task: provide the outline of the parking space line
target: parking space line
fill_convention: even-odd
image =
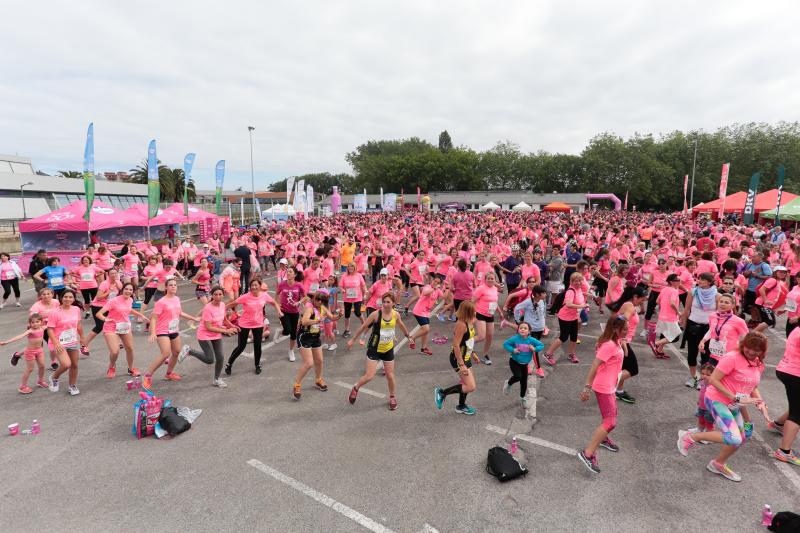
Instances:
[[[524,434],[516,434],[515,436],[518,441],[524,441],[533,444],[551,449],[572,456],[576,456],[578,452],[577,450],[539,438]],[[493,425],[488,425],[484,428],[489,431],[503,435],[507,435],[507,430]]]
[[[373,391],[363,387],[358,390],[360,394],[362,393],[376,397],[381,399],[385,399],[386,397],[384,394]],[[339,386],[348,390],[348,391],[352,389],[353,385],[348,384],[340,381],[336,381],[332,383]]]
[[[308,486],[283,473],[268,466],[255,459],[250,459],[247,464],[320,503],[330,508],[345,517],[355,522],[366,529],[376,533],[394,533],[392,530],[359,512]]]
[[[402,338],[395,346],[395,352],[399,351],[400,348],[408,342],[408,338]],[[445,303],[441,303],[432,309],[431,313],[431,317],[435,316]],[[420,329],[420,325],[418,325],[409,331],[409,336],[411,336],[415,333]]]

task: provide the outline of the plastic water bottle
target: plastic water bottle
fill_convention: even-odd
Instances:
[[[518,451],[518,446],[516,437],[515,435],[512,439],[510,449],[510,453],[515,455]]]
[[[762,515],[761,526],[770,526],[772,523],[773,513],[772,513],[770,505],[764,504],[762,511]]]
[[[31,432],[34,436],[35,435],[39,434],[41,430],[38,420],[35,419],[32,421]]]

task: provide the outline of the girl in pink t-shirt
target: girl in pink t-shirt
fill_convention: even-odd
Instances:
[[[112,379],[116,374],[116,363],[120,349],[120,343],[125,348],[128,367],[126,372],[134,378],[140,375],[138,369],[134,367],[134,353],[130,317],[132,315],[146,321],[147,317],[132,308],[133,301],[134,287],[132,283],[123,283],[122,293],[110,300],[95,315],[104,322],[103,331],[109,351],[109,367],[106,374],[107,378]]]
[[[621,370],[624,356],[623,342],[627,332],[627,321],[623,315],[616,315],[609,319],[603,332],[597,340],[596,356],[588,373],[585,386],[580,395],[581,401],[588,401],[591,390],[595,393],[602,420],[586,447],[578,454],[579,460],[593,473],[600,473],[596,454],[597,447],[602,447],[613,452],[618,452],[619,448],[609,437],[609,433],[615,428],[617,413],[615,390],[616,392],[618,376]]]
[[[20,356],[23,355],[25,360],[26,365],[22,375],[21,383],[17,391],[23,394],[30,394],[34,390],[28,386],[28,380],[34,368],[34,364],[38,366],[38,376],[37,385],[42,388],[49,388],[48,383],[44,381],[45,368],[44,363],[43,338],[45,330],[43,326],[43,319],[41,315],[35,313],[28,318],[28,327],[24,332],[6,341],[0,341],[0,346],[4,346],[27,337],[27,344],[23,353],[15,352],[11,360],[11,365],[16,365]]]
[[[574,364],[580,363],[574,351],[577,345],[579,316],[580,311],[589,308],[582,289],[584,282],[583,275],[575,271],[570,277],[570,285],[565,289],[563,305],[557,314],[560,330],[559,337],[552,342],[543,355],[550,365],[555,364],[554,355],[555,351],[565,343],[569,360]]]
[[[420,352],[431,357],[433,354],[428,345],[428,334],[430,330],[430,317],[432,310],[440,299],[445,295],[441,288],[442,281],[437,277],[431,278],[431,284],[423,287],[421,294],[413,310],[414,316],[420,328],[409,338],[409,346],[412,350],[416,348],[416,338],[422,338]]]
[[[197,332],[197,339],[202,351],[192,349],[187,352],[205,363],[215,365],[214,374],[212,385],[221,388],[227,387],[226,383],[220,379],[224,363],[224,355],[222,343],[222,335],[228,336],[236,334],[239,329],[226,318],[226,306],[223,302],[224,291],[219,287],[213,287],[211,293],[211,301],[203,307],[200,318],[200,322]]]
[[[677,444],[679,452],[684,456],[701,441],[710,441],[724,445],[715,459],[706,466],[708,470],[733,481],[741,481],[741,476],[732,470],[726,463],[750,435],[746,432],[741,406],[754,405],[767,417],[766,405],[761,397],[758,387],[764,368],[764,360],[767,349],[767,338],[760,332],[750,332],[742,339],[737,350],[730,352],[721,358],[710,378],[705,395],[706,408],[714,420],[716,431],[691,433],[687,431],[679,431]]]
[[[85,339],[85,344],[82,350],[83,355],[88,355],[88,347],[94,338],[102,332],[105,323],[97,317],[97,312],[107,303],[108,299],[113,299],[121,292],[123,284],[119,278],[118,270],[114,269],[110,269],[107,273],[107,278],[100,283],[95,296],[91,303],[91,313],[95,324]]]
[[[497,280],[495,272],[492,270],[485,274],[483,282],[478,285],[473,292],[472,300],[475,304],[476,314],[476,333],[475,344],[484,340],[483,358],[483,362],[488,365],[492,364],[489,354],[493,338],[494,328],[494,316],[498,311],[499,292],[497,286]]]
[[[237,325],[239,329],[237,346],[229,357],[225,370],[226,374],[230,375],[233,364],[246,347],[248,339],[252,332],[255,370],[256,375],[261,373],[261,346],[263,330],[265,323],[264,309],[266,305],[273,306],[279,318],[283,316],[279,305],[266,291],[262,291],[261,279],[252,279],[250,283],[250,291],[240,296],[235,300],[227,304],[228,308],[234,309],[240,304],[243,310]]]
[[[654,337],[660,337],[657,341],[653,338],[648,338],[648,343],[656,357],[662,359],[668,359],[669,357],[664,351],[663,346],[676,340],[682,333],[679,323],[680,302],[679,295],[680,278],[677,274],[673,273],[666,278],[667,285],[661,289],[656,301],[658,305],[659,309]]]
[[[351,312],[354,312],[359,321],[363,324],[365,319],[362,316],[361,307],[366,289],[364,278],[361,274],[357,273],[355,265],[352,262],[347,268],[346,273],[342,275],[339,281],[339,287],[343,296],[344,306],[344,326],[345,330],[342,336],[346,338],[350,336],[350,320]]]
[[[150,317],[149,342],[156,342],[160,351],[146,370],[143,380],[143,384],[146,389],[152,389],[152,377],[156,370],[169,358],[169,361],[165,378],[171,381],[180,381],[182,377],[173,371],[179,359],[183,360],[188,352],[188,346],[183,346],[180,337],[180,319],[185,318],[199,323],[200,318],[188,314],[182,311],[181,301],[177,294],[177,279],[170,279],[166,285],[166,294],[155,303]]]
[[[80,393],[77,387],[79,349],[84,341],[80,308],[73,305],[76,299],[75,292],[70,289],[64,289],[59,298],[60,306],[50,312],[47,324],[48,337],[53,346],[56,355],[59,361],[59,367],[51,375],[49,387],[51,392],[59,392],[59,377],[69,370],[69,393],[74,396]]]
[[[124,261],[123,277],[123,281],[132,283],[134,286],[134,295],[138,287],[140,259],[135,245],[130,245],[128,248],[128,253],[120,258]]]
[[[100,267],[92,263],[92,259],[88,256],[82,256],[79,266],[73,269],[71,273],[74,279],[77,279],[78,287],[81,292],[84,301],[83,306],[84,311],[88,314],[91,302],[97,293],[98,287],[98,276],[102,276],[104,272]]]
[[[734,296],[729,294],[718,295],[717,306],[717,312],[709,316],[709,330],[701,340],[700,351],[704,351],[707,343],[711,357],[716,362],[725,354],[736,350],[742,337],[749,332],[746,321],[734,314]]]

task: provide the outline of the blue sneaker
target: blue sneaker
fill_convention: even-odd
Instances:
[[[461,414],[468,415],[473,415],[477,412],[476,411],[473,407],[466,405],[462,406],[457,406],[455,409],[456,412]]]
[[[437,387],[434,388],[434,393],[435,397],[434,399],[437,409],[442,409],[443,403],[445,398],[442,392],[441,388]]]

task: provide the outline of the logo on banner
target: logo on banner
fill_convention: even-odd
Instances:
[[[55,222],[60,221],[67,220],[75,217],[75,215],[71,213],[55,213],[50,216],[46,219],[44,220],[48,221],[52,221]]]
[[[68,234],[64,232],[59,232],[55,234],[55,238],[58,240],[65,240],[68,238]]]
[[[744,210],[744,215],[754,215],[754,200],[756,193],[755,189],[749,188],[746,199]]]
[[[110,215],[115,213],[115,211],[113,208],[99,207],[95,207],[91,210],[99,214]]]

